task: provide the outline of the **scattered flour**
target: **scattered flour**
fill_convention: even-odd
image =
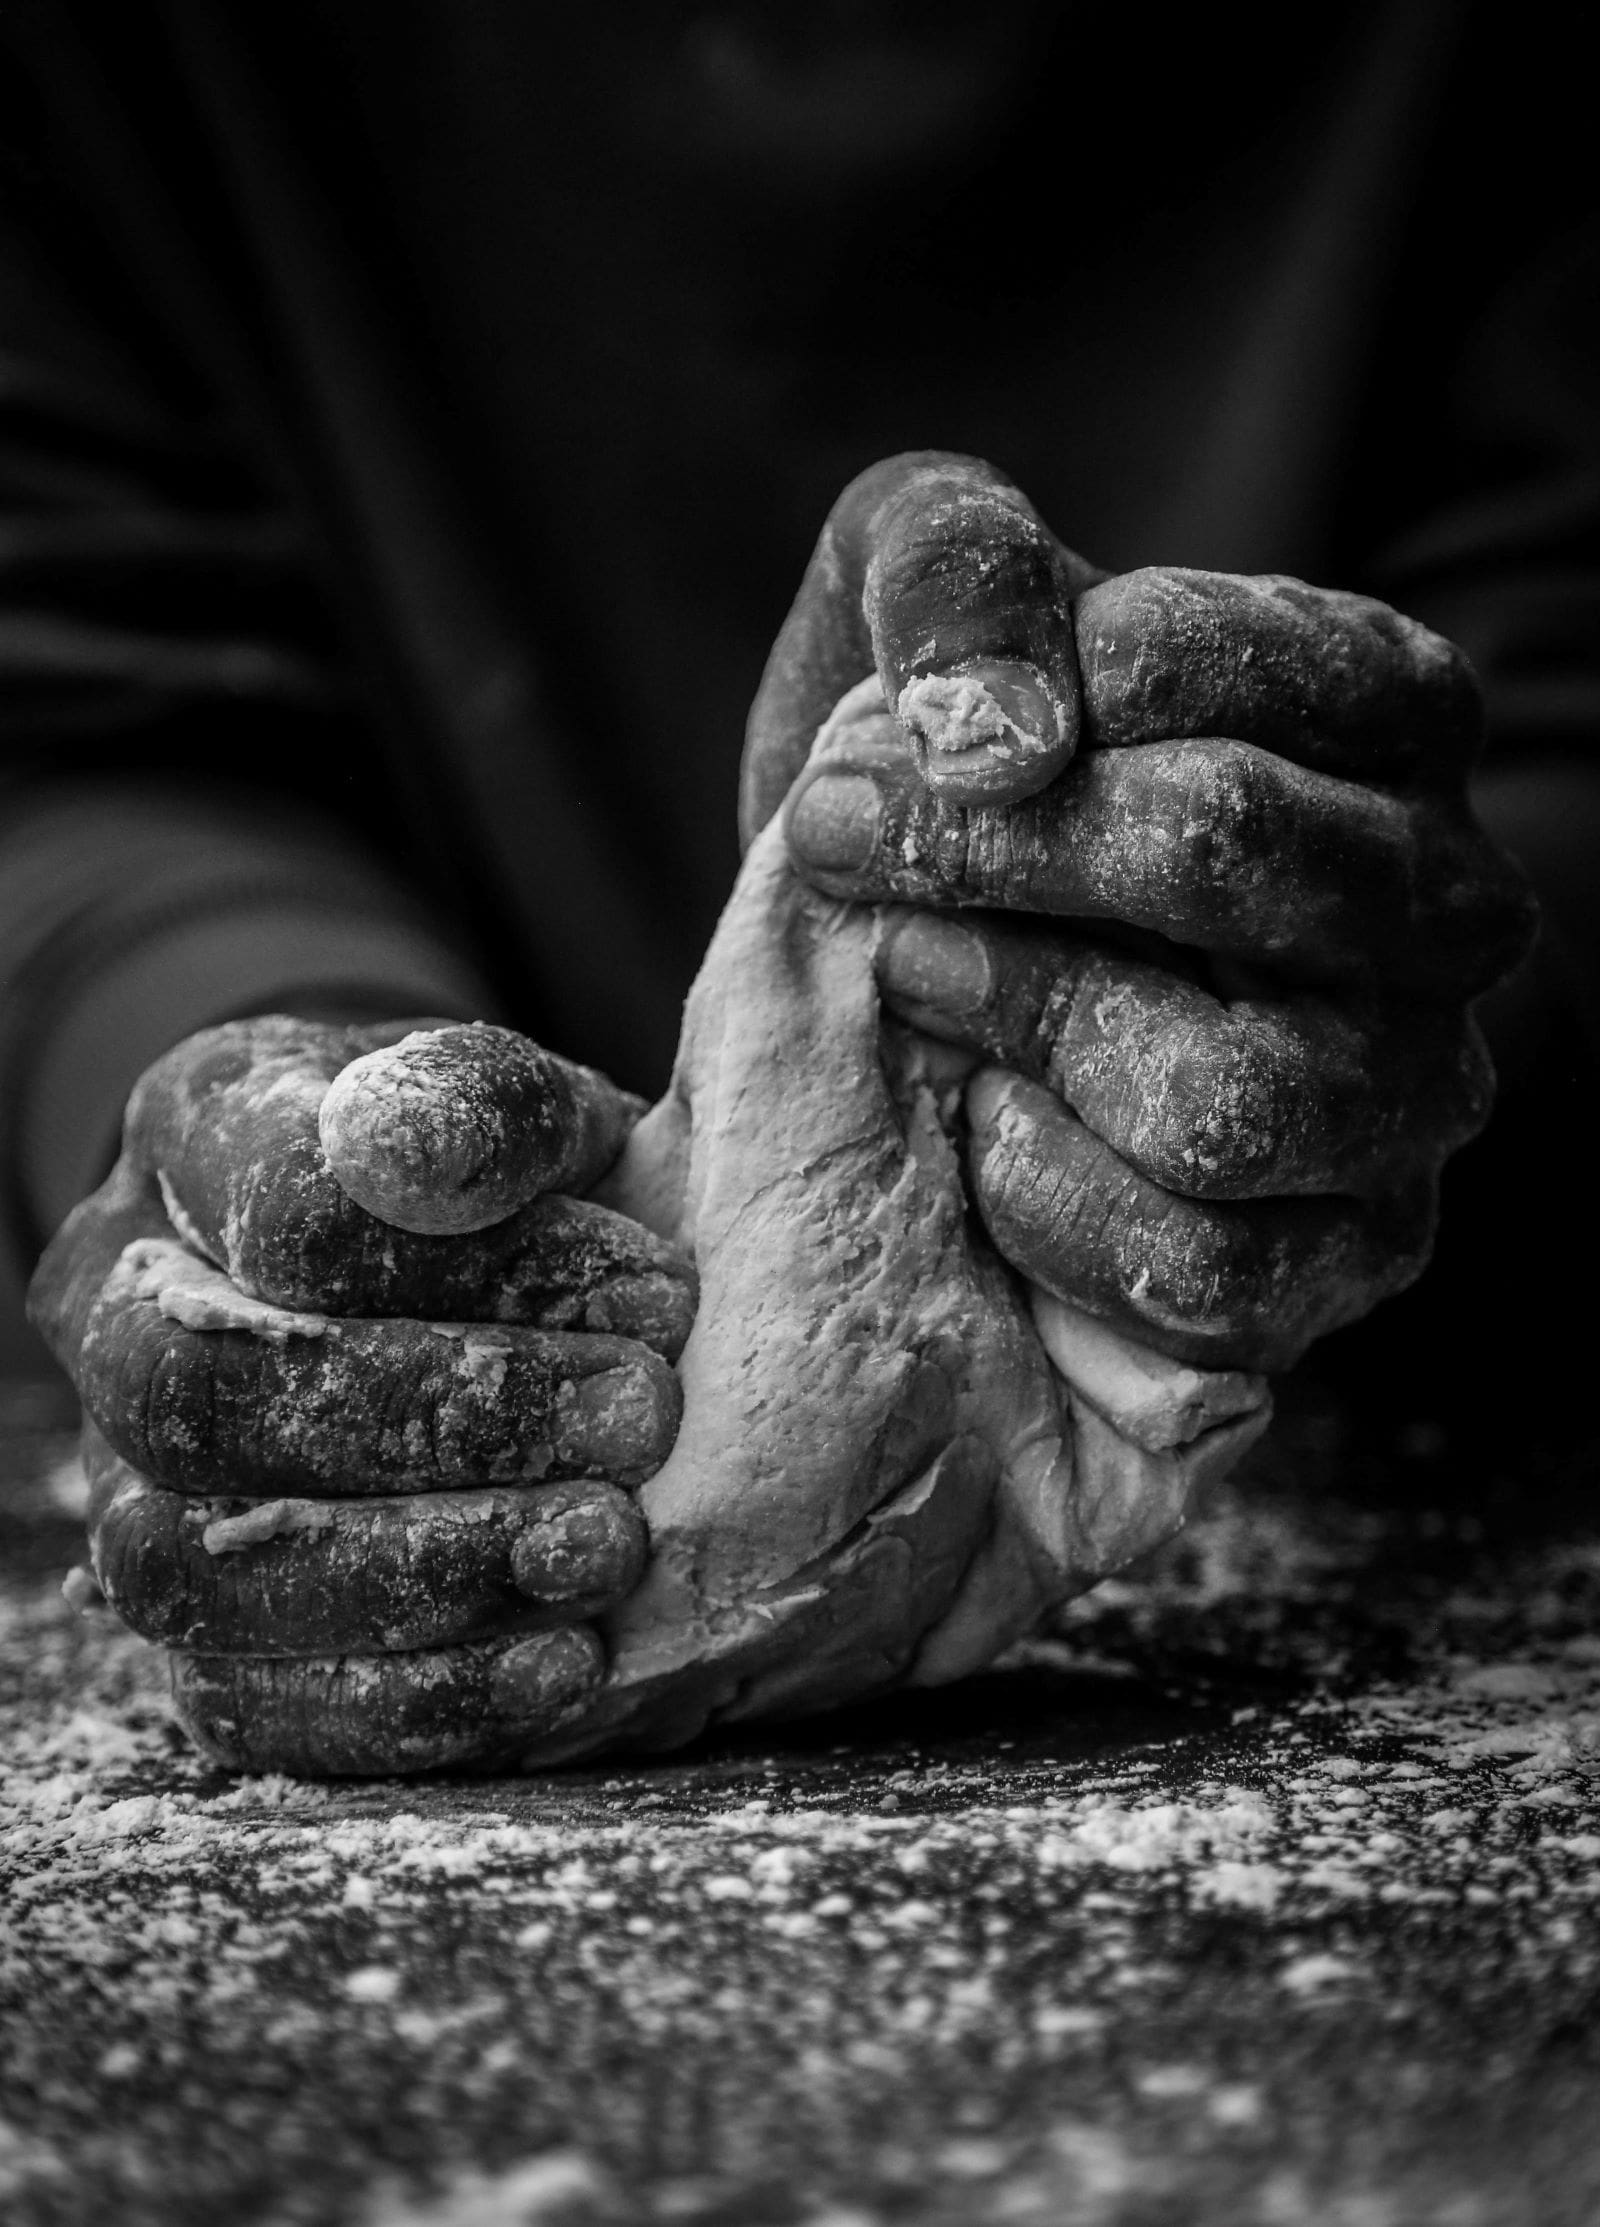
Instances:
[[[815,2097],[912,2090],[928,2064],[1011,2065],[1074,2093],[1080,2069],[1121,2062],[1136,2106],[1222,2141],[1272,2124],[1271,2065],[1220,2066],[1151,2011],[1189,1981],[1163,1956],[1189,1923],[1288,2021],[1320,2030],[1383,1999],[1394,1943],[1422,1957],[1446,1924],[1537,1988],[1593,1983],[1592,1911],[1600,1900],[1600,1645],[1558,1619],[1576,1563],[1556,1563],[1531,1617],[1489,1592],[1448,1600],[1406,1675],[1351,1680],[1340,1665],[1307,1677],[1298,1697],[1218,1713],[1198,1732],[1071,1750],[895,1755],[892,1770],[784,1752],[726,1769],[630,1771],[477,1788],[317,1787],[278,1777],[219,1779],[175,1739],[159,1659],[107,1617],[75,1619],[48,1578],[0,1582],[0,1989],[35,2002],[40,1972],[94,2042],[86,2062],[104,2093],[175,2080],[202,2046],[228,2062],[360,2045],[424,2093],[480,2099],[538,2062],[521,2020],[611,2021],[630,2049],[738,2051],[754,2031]],[[1210,1632],[1235,1604],[1270,1633],[1297,1633],[1301,1604],[1360,1570],[1360,1542],[1295,1544],[1292,1522],[1269,1512],[1253,1534],[1227,1506],[1170,1574],[1123,1581],[1075,1611],[1033,1658],[1050,1674],[1134,1662],[1151,1632]],[[1127,2204],[1167,2204],[1174,2152],[1132,2145],[1111,2127],[1065,2118],[1025,2157],[988,2129],[950,2126],[951,2173],[987,2217],[991,2182],[1017,2197],[1016,2216],[1113,2222]],[[502,2173],[439,2171],[369,2188],[356,2227],[538,2227],[610,2218],[611,2184],[581,2128]],[[0,2127],[0,2206],[16,2214],[72,2182],[81,2160],[10,2108],[15,2124]],[[473,1956],[415,1979],[421,1943],[476,1942]],[[670,2217],[699,2217],[687,2181]]]
[[[393,2181],[379,2185],[361,2216],[361,2227],[581,2227],[614,2215],[614,2185],[592,2161],[575,2148],[548,2152],[493,2176],[471,2170],[456,2176],[442,2193],[432,2198],[410,2201]]]

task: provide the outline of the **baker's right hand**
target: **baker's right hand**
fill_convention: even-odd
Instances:
[[[29,1306],[84,1404],[93,1570],[110,1603],[137,1631],[171,1648],[178,1713],[207,1753],[231,1767],[325,1775],[411,1772],[507,1760],[580,1719],[606,1668],[591,1622],[633,1588],[646,1561],[646,1529],[630,1494],[670,1452],[680,1412],[674,1360],[694,1316],[693,1272],[680,1254],[636,1223],[582,1197],[615,1161],[641,1107],[598,1074],[557,1060],[506,1029],[409,1022],[357,1028],[275,1017],[228,1024],[188,1039],[147,1071],[130,1100],[122,1157],[106,1184],[70,1216],[40,1262]],[[512,1212],[494,1185],[508,1174],[526,1204]],[[385,1151],[394,1136],[411,1141],[404,1162]]]
[[[982,1061],[966,1094],[973,1205],[999,1250],[1029,1281],[1183,1364],[1274,1372],[1420,1274],[1432,1244],[1440,1167],[1488,1116],[1493,1072],[1470,1006],[1527,954],[1536,913],[1524,875],[1473,819],[1466,780],[1482,731],[1482,698],[1464,656],[1383,604],[1289,580],[1155,567],[1106,578],[1055,539],[1017,488],[980,460],[920,452],[872,467],[840,496],[770,660],[749,724],[741,810],[750,833],[782,809],[795,868],[825,897],[886,907],[877,979],[898,1017]]]

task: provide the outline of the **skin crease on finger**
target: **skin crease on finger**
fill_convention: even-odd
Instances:
[[[658,1466],[678,1419],[677,1381],[661,1359],[628,1341],[491,1326],[299,1319],[286,1331],[274,1309],[265,1328],[250,1327],[226,1281],[163,1240],[128,1247],[91,1312],[83,1340],[80,1389],[88,1411],[113,1445],[142,1471],[182,1491],[214,1492],[222,1479],[245,1491],[392,1492],[603,1472],[634,1483]],[[228,1325],[208,1309],[220,1304],[233,1309]]]
[[[1224,1367],[1277,1371],[1293,1363],[1310,1342],[1414,1281],[1428,1262],[1436,1212],[1436,1181],[1422,1173],[1371,1204],[1336,1198],[1280,1198],[1208,1207],[1149,1183],[1083,1127],[1052,1092],[999,1069],[985,1069],[968,1084],[969,1174],[978,1211],[1001,1252],[1031,1280],[1093,1314],[1119,1322],[1175,1358]]]
[[[856,900],[983,906],[1121,922],[1310,983],[1394,986],[1464,1001],[1501,977],[1526,951],[1534,925],[1524,878],[1458,806],[1392,799],[1233,741],[1201,740],[1081,755],[1049,790],[1000,812],[943,807],[919,781],[895,722],[863,698],[860,713],[844,727],[786,809],[787,838],[801,871],[825,894]]]
[[[598,1483],[455,1491],[403,1500],[200,1499],[164,1490],[120,1460],[90,1427],[84,1454],[94,1493],[90,1524],[94,1572],[108,1601],[133,1628],[154,1641],[195,1651],[297,1656],[405,1651],[490,1639],[587,1620],[630,1590],[645,1565],[644,1524],[626,1493]]]
[[[175,1714],[201,1750],[225,1768],[250,1772],[288,1770],[314,1777],[378,1776],[459,1768],[511,1767],[531,1736],[550,1737],[585,1711],[606,1672],[603,1646],[587,1627],[573,1626],[516,1640],[387,1654],[292,1658],[176,1653],[170,1657]]]
[[[1197,1198],[1369,1193],[1389,1187],[1397,1169],[1438,1162],[1483,1127],[1494,1083],[1481,1035],[1465,1011],[1426,1006],[1349,1004],[1314,993],[1220,999],[1200,981],[1096,943],[1078,928],[1019,925],[991,915],[966,920],[908,910],[889,913],[876,971],[888,1003],[909,1022],[1052,1087],[1089,1127],[1142,1173],[1169,1189]]]
[[[597,1472],[625,1482],[650,1474],[670,1445],[679,1413],[678,1381],[664,1359],[635,1341],[596,1334],[547,1333],[512,1325],[322,1318],[256,1301],[173,1239],[154,1184],[125,1160],[57,1234],[34,1281],[35,1316],[73,1372],[86,1411],[134,1467],[183,1491],[399,1492]]]

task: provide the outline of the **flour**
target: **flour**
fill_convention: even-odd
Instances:
[[[490,1784],[311,1786],[207,1771],[172,1735],[160,1658],[107,1617],[74,1618],[53,1577],[0,1581],[0,1992],[35,2004],[48,1974],[38,2057],[8,2091],[31,2099],[7,2146],[0,2140],[0,2192],[19,2218],[54,2189],[141,2187],[170,2171],[174,2093],[224,2096],[234,2179],[209,2210],[241,2209],[245,2174],[281,2170],[298,2109],[259,2070],[333,2084],[354,2133],[314,2120],[318,2146],[366,2139],[348,2077],[394,2082],[419,2160],[413,2180],[381,2179],[375,2152],[341,2217],[359,2227],[523,2222],[521,2174],[553,2157],[577,2157],[601,2221],[637,2130],[686,2105],[717,2111],[727,2082],[778,2083],[761,2139],[777,2138],[785,2113],[871,2129],[877,2098],[899,2111],[957,2067],[976,2103],[1004,2073],[1056,2114],[1023,2140],[1007,2126],[947,2123],[894,2186],[969,2189],[972,2217],[1006,2215],[1114,2226],[1121,2206],[1168,2204],[1174,2162],[1217,2138],[1261,2145],[1265,2173],[1281,2137],[1272,2054],[1230,2013],[1235,1993],[1292,2052],[1301,2031],[1332,2036],[1383,2007],[1431,1955],[1453,1986],[1492,1968],[1496,1986],[1574,2004],[1593,1989],[1593,1908],[1600,1901],[1600,1794],[1584,1730],[1600,1716],[1600,1648],[1556,1618],[1595,1576],[1575,1547],[1512,1564],[1488,1560],[1412,1617],[1415,1659],[1404,1669],[1352,1679],[1334,1611],[1370,1583],[1374,1528],[1360,1515],[1224,1491],[1163,1561],[1078,1603],[1021,1653],[1018,1675],[1061,1681],[1058,1733],[1042,1745],[1020,1721],[986,1745],[898,1743],[887,1758],[776,1741],[763,1755]],[[1179,1648],[1170,1660],[1237,1671],[1252,1647],[1295,1648],[1296,1683],[1199,1716],[1177,1709],[1163,1734],[1116,1732],[1100,1708],[1149,1695],[1149,1650]],[[525,2146],[463,2150],[568,2081],[572,2051],[594,2051],[564,2125],[530,2128]],[[683,2166],[651,2164],[654,2217],[740,2217],[723,2184],[696,2189]],[[1129,2129],[1102,2121],[1106,2080],[1154,2118]],[[727,2125],[756,2125],[755,2089],[728,2088]],[[879,2223],[908,2212],[908,2198],[865,2205]],[[59,2032],[85,2038],[56,2071]]]
[[[170,1239],[140,1238],[128,1244],[107,1280],[106,1293],[113,1298],[125,1287],[132,1298],[153,1300],[162,1315],[194,1331],[243,1331],[280,1347],[292,1338],[317,1339],[329,1329],[325,1317],[275,1306],[252,1298],[224,1274]]]
[[[974,676],[925,674],[912,679],[901,692],[896,704],[896,716],[933,752],[946,757],[983,750],[1006,761],[1037,758],[1060,738],[1036,736],[1022,729],[985,685]]]
[[[202,1532],[202,1546],[212,1556],[239,1551],[279,1536],[298,1534],[314,1535],[335,1527],[336,1515],[328,1505],[302,1499],[285,1498],[257,1503],[241,1514],[209,1521]]]

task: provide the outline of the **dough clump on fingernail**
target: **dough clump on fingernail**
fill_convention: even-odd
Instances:
[[[989,689],[974,676],[926,674],[912,679],[901,692],[896,707],[897,717],[933,752],[948,756],[984,749],[1004,758],[1023,758],[1041,753],[1047,746],[1045,740],[1019,726]]]

